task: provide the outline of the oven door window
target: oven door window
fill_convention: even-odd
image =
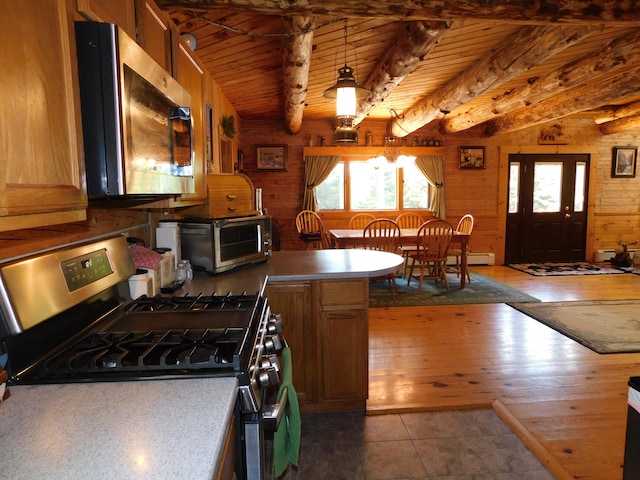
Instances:
[[[254,256],[260,252],[261,238],[261,229],[259,224],[251,224],[249,225],[229,225],[225,226],[220,229],[220,260],[223,262],[250,256]]]

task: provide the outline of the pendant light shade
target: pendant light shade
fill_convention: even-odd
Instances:
[[[356,82],[353,69],[346,64],[338,70],[338,79],[335,85],[326,90],[323,94],[325,98],[336,100],[336,114],[337,118],[346,117],[354,118],[356,114],[357,101],[368,96],[370,91],[362,87]]]
[[[347,65],[347,22],[345,19],[344,36],[344,55],[345,57],[344,66],[338,70],[338,78],[335,84],[331,87],[324,91],[323,96],[336,101],[336,116],[338,124],[334,133],[334,144],[339,143],[358,143],[358,133],[356,127],[353,126],[353,120],[356,116],[357,104],[358,100],[365,98],[369,95],[370,91],[357,83],[354,73],[354,69]]]

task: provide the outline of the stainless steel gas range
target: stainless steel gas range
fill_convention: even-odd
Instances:
[[[206,376],[235,376],[239,384],[236,412],[238,437],[236,473],[240,479],[262,479],[265,472],[264,429],[275,429],[286,405],[275,403],[275,394],[280,383],[280,368],[277,355],[283,346],[281,317],[272,314],[262,292],[206,293],[130,299],[127,280],[135,271],[124,236],[48,252],[32,257],[0,265],[0,337],[3,352],[8,356],[9,385],[29,384],[116,381],[165,380]]]

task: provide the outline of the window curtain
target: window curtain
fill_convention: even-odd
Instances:
[[[316,193],[316,186],[323,182],[330,174],[340,160],[341,156],[307,156],[305,159],[305,171],[304,176],[305,186],[303,202],[303,210],[308,210],[317,211],[318,207]]]
[[[423,156],[418,156],[415,163],[418,168],[425,176],[428,182],[433,188],[430,204],[432,212],[435,216],[442,219],[446,219],[446,213],[444,187],[443,162],[441,156],[433,155],[425,155]]]

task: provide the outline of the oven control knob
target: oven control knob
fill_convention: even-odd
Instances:
[[[265,350],[269,353],[276,353],[282,350],[283,346],[281,339],[278,335],[272,335],[265,337],[264,344]]]
[[[272,335],[283,332],[283,322],[281,314],[273,314],[270,318],[267,324],[267,333]]]
[[[270,367],[266,368],[261,368],[258,375],[257,379],[259,383],[262,387],[267,387],[271,386],[278,385],[280,380],[278,373],[274,367]]]
[[[277,356],[278,355],[270,355],[263,357],[261,360],[261,365],[259,365],[263,368],[267,368],[272,367],[278,372],[280,371],[280,367],[279,360]]]

